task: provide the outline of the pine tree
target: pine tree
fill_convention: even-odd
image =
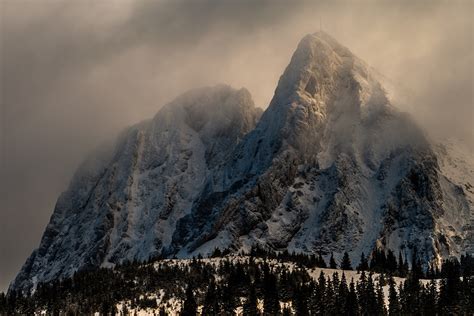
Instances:
[[[165,310],[164,306],[162,306],[159,311],[159,316],[167,316],[167,314]],[[128,312],[127,314],[123,314],[124,316],[128,315]]]
[[[308,304],[308,288],[304,285],[303,285],[295,291],[293,300],[294,308],[297,316],[298,315],[305,316],[309,315]]]
[[[387,313],[385,306],[384,296],[382,286],[380,283],[378,283],[376,293],[376,303],[377,315],[386,315]]]
[[[337,269],[337,264],[334,258],[333,253],[331,253],[330,261],[329,265],[331,269]]]
[[[222,312],[225,314],[229,314],[233,313],[236,306],[235,305],[235,300],[234,289],[233,285],[229,282],[228,284],[223,286],[221,289],[221,298]]]
[[[276,315],[279,313],[280,309],[278,294],[277,287],[277,280],[275,275],[269,272],[266,272],[264,278],[263,290],[264,298],[264,315]]]
[[[392,276],[389,280],[389,291],[388,295],[389,303],[388,309],[389,315],[400,315],[400,304],[395,282]]]
[[[396,273],[398,266],[396,257],[391,249],[389,249],[387,253],[386,260],[386,272],[391,274],[392,276],[395,272]]]
[[[326,282],[325,275],[323,271],[321,271],[321,272],[318,279],[311,297],[311,314],[318,315],[322,315],[326,314]]]
[[[217,247],[216,247],[211,255],[212,258],[222,257],[222,253],[220,249]]]
[[[186,290],[186,296],[181,313],[182,316],[196,316],[197,314],[197,304],[195,299],[194,296],[192,287],[189,285]]]
[[[423,291],[422,295],[422,299],[421,301],[423,305],[423,306],[422,310],[424,315],[435,315],[437,311],[437,289],[436,282],[435,280],[431,280],[430,282]]]
[[[472,276],[470,277],[465,276],[463,279],[463,283],[464,303],[465,303],[464,308],[465,311],[473,311],[474,309],[474,279]],[[474,269],[470,271],[474,271]]]
[[[441,273],[446,278],[441,282],[439,303],[440,311],[445,314],[452,314],[456,315],[460,314],[461,296],[462,288],[461,290],[460,270],[460,266],[459,262],[456,258],[454,259],[450,259],[445,261],[442,267]]]
[[[421,314],[421,305],[420,301],[421,297],[421,284],[418,278],[419,273],[410,273],[404,283],[403,288],[403,295],[404,296],[400,295],[401,299],[401,306],[402,314]]]
[[[258,304],[255,288],[255,284],[251,284],[249,290],[248,296],[246,300],[244,305],[243,312],[244,316],[256,316],[260,313],[258,313],[257,302]]]
[[[368,302],[367,301],[367,297],[366,293],[367,289],[367,277],[365,271],[362,271],[360,277],[359,281],[356,286],[359,300],[359,304],[362,306],[366,306]]]
[[[346,270],[353,270],[351,262],[349,256],[347,252],[344,252],[344,253],[341,264],[341,269]]]
[[[202,310],[202,314],[203,316],[212,315],[216,315],[219,311],[218,299],[217,294],[215,282],[213,278],[211,278],[211,280],[208,286],[208,287],[204,301],[204,305]]]
[[[327,266],[325,261],[322,255],[320,254],[322,253],[319,253],[318,258],[318,267],[323,268],[327,268]]]
[[[338,289],[334,289],[334,285],[329,276],[326,282],[326,287],[325,300],[321,303],[325,304],[325,312],[330,315],[334,315],[337,313],[336,300],[336,290]]]
[[[370,263],[370,270],[376,272],[387,272],[387,258],[383,249],[375,249],[372,254],[372,257]]]
[[[420,279],[424,277],[423,272],[423,271],[420,260],[418,258],[418,254],[416,246],[413,250],[412,257],[412,267],[411,272],[412,278],[419,280]]]
[[[358,266],[357,265],[357,270],[360,271],[368,271],[369,269],[368,261],[366,257],[365,256],[364,252],[362,252],[360,262]]]
[[[0,295],[0,315],[7,315],[8,309],[7,305],[7,301],[5,293],[1,292]]]
[[[377,297],[375,289],[375,285],[374,285],[372,272],[371,272],[368,277],[364,295],[366,296],[365,301],[367,302],[366,309],[368,314],[371,315],[378,315],[379,311]]]
[[[338,314],[346,314],[345,312],[346,304],[348,297],[349,290],[348,290],[346,278],[344,273],[342,273],[342,276],[340,281],[338,285],[338,291],[336,301],[337,299],[336,305],[337,303]]]
[[[346,302],[344,315],[350,316],[357,315],[358,315],[357,311],[359,310],[358,303],[357,295],[354,283],[352,278],[349,287],[349,293],[348,291]]]
[[[403,259],[401,251],[399,251],[398,258],[397,271],[398,269],[398,276],[403,277],[405,277],[407,272],[406,265]]]

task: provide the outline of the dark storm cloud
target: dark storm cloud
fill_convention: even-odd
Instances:
[[[301,37],[319,29],[321,17],[324,29],[395,83],[409,98],[400,107],[416,116],[420,122],[436,131],[463,137],[472,147],[473,91],[473,5],[471,1],[346,1],[121,1],[1,0],[0,58],[1,76],[1,166],[0,289],[5,288],[39,240],[60,192],[65,189],[74,169],[88,152],[103,141],[112,137],[123,127],[154,115],[163,104],[188,88],[224,82],[236,87],[247,86],[259,106],[266,107],[282,72]]]

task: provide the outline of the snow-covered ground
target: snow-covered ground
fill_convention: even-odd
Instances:
[[[159,293],[149,293],[146,297],[156,299],[158,308],[138,309],[132,309],[129,302],[122,302],[117,305],[117,309],[120,313],[125,303],[128,311],[133,315],[146,316],[153,316],[158,314],[162,306],[168,314],[174,316],[178,316],[182,307],[183,301],[174,297],[167,300],[163,300],[164,295],[164,291],[161,289]],[[347,270],[323,268],[315,268],[311,269],[307,269],[308,274],[316,281],[323,272],[326,278],[332,278],[333,274],[337,273],[340,279],[344,273],[348,284],[352,281],[356,282],[360,281],[361,273],[353,270]],[[213,258],[197,259],[198,261],[210,264],[216,267],[223,261],[229,260],[235,263],[238,262],[244,263],[249,261],[249,257],[245,256],[230,256],[223,258]],[[254,258],[255,262],[266,262],[272,267],[285,267],[291,271],[297,268],[296,264],[291,262],[282,262],[275,259],[268,259]],[[161,265],[177,265],[181,267],[188,266],[192,259],[170,259],[157,262],[153,265],[157,268]],[[385,302],[388,307],[388,302],[389,284],[382,286],[384,294]],[[394,277],[397,288],[405,281],[405,278]],[[373,278],[375,285],[378,285],[380,274],[373,272]],[[280,301],[281,308],[286,307],[291,307],[291,302]],[[236,315],[242,315],[243,310],[243,306],[240,306],[235,309]],[[258,299],[257,307],[263,312],[263,300]],[[424,285],[428,284],[431,280],[420,280]],[[198,311],[202,310],[202,306],[198,306]],[[240,298],[242,303],[245,301],[245,298]],[[370,272],[365,272],[367,277]]]

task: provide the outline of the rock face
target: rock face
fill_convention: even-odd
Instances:
[[[470,206],[463,191],[440,172],[437,157],[423,134],[409,118],[392,107],[381,85],[367,65],[325,33],[317,33],[303,38],[280,80],[273,99],[257,126],[238,146],[226,165],[208,185],[209,189],[201,195],[190,213],[180,220],[167,253],[186,255],[209,251],[213,247],[247,248],[256,243],[271,249],[342,254],[347,250],[356,258],[361,252],[370,253],[374,246],[402,250],[409,256],[415,246],[425,259],[436,261],[464,250],[466,238],[465,226],[469,224]]]
[[[410,118],[393,107],[375,73],[363,62],[325,33],[320,32],[303,38],[280,80],[271,103],[261,117],[248,92],[221,86],[188,92],[163,108],[153,120],[136,125],[123,133],[114,148],[92,155],[77,172],[69,188],[60,198],[38,249],[34,251],[13,283],[11,289],[31,289],[38,282],[71,275],[74,271],[88,267],[109,266],[129,260],[144,260],[157,255],[187,257],[200,253],[204,255],[216,248],[247,249],[256,244],[271,249],[341,255],[346,250],[356,261],[362,252],[369,253],[376,247],[402,251],[409,257],[416,246],[419,256],[427,262],[439,263],[442,258],[473,250],[472,196],[465,190],[472,190],[473,180],[453,176],[448,149],[431,145]]]
[[[248,90],[236,90],[224,85],[189,91],[162,108],[154,118],[131,127],[122,133],[113,147],[92,155],[77,171],[67,191],[60,196],[39,247],[27,261],[16,279],[12,284],[12,288],[29,288],[36,282],[69,275],[79,269],[101,266],[109,266],[129,260],[144,260],[160,254],[163,248],[168,246],[177,221],[189,212],[210,174],[224,162],[246,133],[254,128],[261,113],[254,105]]]

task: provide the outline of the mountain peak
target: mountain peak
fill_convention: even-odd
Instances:
[[[301,41],[302,42],[307,42],[318,43],[329,46],[331,48],[336,51],[340,54],[344,55],[345,54],[348,56],[352,55],[352,54],[349,49],[341,44],[333,37],[324,31],[319,31],[314,33],[306,35]]]
[[[319,32],[306,35],[299,43],[288,65],[280,79],[273,98],[259,125],[264,130],[283,139],[292,147],[299,148],[308,153],[307,148],[312,148],[309,152],[318,151],[321,145],[321,138],[331,122],[339,121],[350,122],[358,122],[361,118],[379,110],[389,111],[389,103],[384,90],[376,77],[365,63],[325,32]],[[271,139],[268,135],[262,138]]]
[[[290,103],[295,100],[295,97],[304,96],[312,98],[319,102],[326,102],[340,85],[347,86],[352,78],[354,84],[361,83],[360,88],[363,88],[369,74],[368,66],[344,46],[339,43],[332,37],[323,31],[320,31],[315,33],[306,35],[300,42],[296,50],[291,59],[290,63],[281,77],[272,103]]]
[[[91,167],[88,163],[76,176],[72,186],[61,196],[39,247],[28,260],[10,288],[30,290],[38,282],[69,276],[76,270],[100,266],[109,267],[127,260],[146,260],[155,256],[182,257],[209,253],[216,249],[248,250],[255,244],[274,250],[342,255],[346,250],[353,259],[363,253],[370,253],[375,247],[403,251],[410,257],[410,249],[417,247],[419,257],[437,264],[442,259],[472,248],[472,208],[462,188],[454,184],[458,177],[446,178],[440,170],[437,157],[416,125],[404,115],[392,109],[380,83],[367,65],[325,32],[317,32],[302,39],[280,80],[270,105],[257,123],[260,114],[246,89],[236,90],[224,85],[193,90],[182,95],[160,110],[154,119],[127,129],[110,154]],[[444,169],[452,169],[447,160]],[[467,191],[473,186],[463,183]]]

